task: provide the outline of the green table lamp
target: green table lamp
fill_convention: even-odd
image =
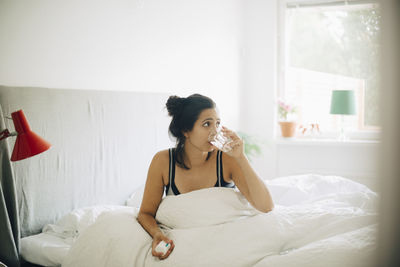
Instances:
[[[341,120],[339,140],[343,141],[347,139],[344,132],[344,115],[355,115],[356,113],[356,106],[355,95],[354,90],[332,90],[331,105],[330,114],[341,115]]]

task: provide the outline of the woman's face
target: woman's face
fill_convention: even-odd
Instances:
[[[209,152],[215,149],[208,140],[210,133],[215,134],[216,130],[220,123],[220,119],[217,112],[214,108],[209,108],[211,109],[206,109],[201,112],[197,121],[196,121],[192,130],[184,133],[186,137],[186,142],[188,142],[195,147],[200,150],[204,152]]]

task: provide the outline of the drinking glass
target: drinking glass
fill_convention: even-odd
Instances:
[[[231,150],[232,149],[230,145],[231,144],[233,140],[230,138],[225,136],[222,131],[222,126],[218,126],[218,127],[215,132],[210,133],[209,138],[208,137],[209,142],[219,149],[224,152],[227,152]]]

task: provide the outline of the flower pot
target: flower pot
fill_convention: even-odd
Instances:
[[[295,133],[296,127],[296,122],[288,121],[283,121],[279,122],[281,130],[282,136],[283,137],[293,137]]]

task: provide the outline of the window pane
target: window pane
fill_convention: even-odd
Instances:
[[[379,116],[379,70],[380,11],[377,5],[367,4],[369,5],[354,5],[329,7],[297,8],[288,8],[286,14],[286,31],[287,49],[286,53],[287,65],[285,79],[285,98],[290,100],[299,106],[299,118],[302,123],[319,123],[324,130],[337,130],[338,117],[329,114],[331,90],[355,90],[357,101],[358,111],[356,116],[346,116],[345,122],[350,128],[363,130],[380,125]]]

